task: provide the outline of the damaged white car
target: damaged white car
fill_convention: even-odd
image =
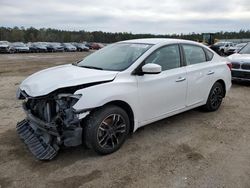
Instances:
[[[205,46],[195,42],[171,39],[140,39],[120,42],[110,45],[88,56],[81,61],[73,64],[59,66],[41,71],[32,75],[22,82],[17,92],[17,98],[23,101],[23,108],[27,115],[25,119],[17,124],[17,132],[34,156],[40,160],[49,160],[54,158],[62,146],[69,147],[83,144],[100,154],[109,154],[119,149],[125,141],[128,134],[133,132],[142,126],[196,107],[201,106],[208,111],[215,111],[220,107],[222,100],[231,86],[231,65],[225,60]]]

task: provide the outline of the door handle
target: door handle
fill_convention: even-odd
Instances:
[[[186,80],[186,78],[184,77],[180,77],[175,81],[177,82],[181,82]]]
[[[215,73],[215,72],[210,70],[207,74],[207,75],[211,75]]]

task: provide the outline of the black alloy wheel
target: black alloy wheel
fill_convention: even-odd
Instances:
[[[215,109],[217,109],[220,105],[222,101],[223,97],[223,93],[221,87],[218,87],[218,86],[214,88],[211,95],[210,99],[211,103],[211,106]]]
[[[111,114],[102,121],[98,129],[97,136],[98,142],[99,144],[102,148],[113,149],[123,140],[126,135],[126,124],[124,119],[121,115],[117,114]]]
[[[216,82],[211,89],[206,103],[202,108],[203,110],[211,112],[214,111],[218,110],[220,106],[225,95],[225,90],[220,82]]]
[[[114,152],[122,146],[126,139],[130,129],[130,121],[126,111],[119,107],[114,105],[108,105],[93,111],[86,119],[83,123],[84,128],[83,137],[84,144],[89,148],[92,148],[96,152],[100,154],[109,154]]]

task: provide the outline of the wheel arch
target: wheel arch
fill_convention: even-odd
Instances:
[[[103,105],[103,106],[110,105],[115,105],[123,109],[128,115],[130,123],[130,128],[129,132],[132,133],[134,132],[134,124],[135,126],[134,117],[134,113],[130,105],[127,103],[123,101],[119,100],[113,100],[115,101],[111,101]]]
[[[226,85],[224,81],[225,80],[220,79],[215,82],[216,83],[217,82],[221,84],[223,86],[224,94],[223,92],[223,97],[225,97],[226,93]]]

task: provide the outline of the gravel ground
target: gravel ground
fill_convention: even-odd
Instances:
[[[15,100],[15,91],[22,80],[29,75],[38,70],[60,64],[71,63],[80,59],[89,54],[85,52],[79,53],[28,54],[0,55],[0,113],[1,117],[0,126],[0,187],[61,187],[71,188],[82,187],[187,187],[203,187],[250,188],[250,84],[244,83],[234,83],[230,92],[217,112],[205,113],[195,110],[189,111],[173,117],[151,124],[140,129],[130,137],[121,149],[115,153],[107,156],[99,156],[90,150],[79,147],[62,150],[54,161],[42,162],[35,160],[19,139],[15,131],[16,123],[24,118],[20,102]]]

